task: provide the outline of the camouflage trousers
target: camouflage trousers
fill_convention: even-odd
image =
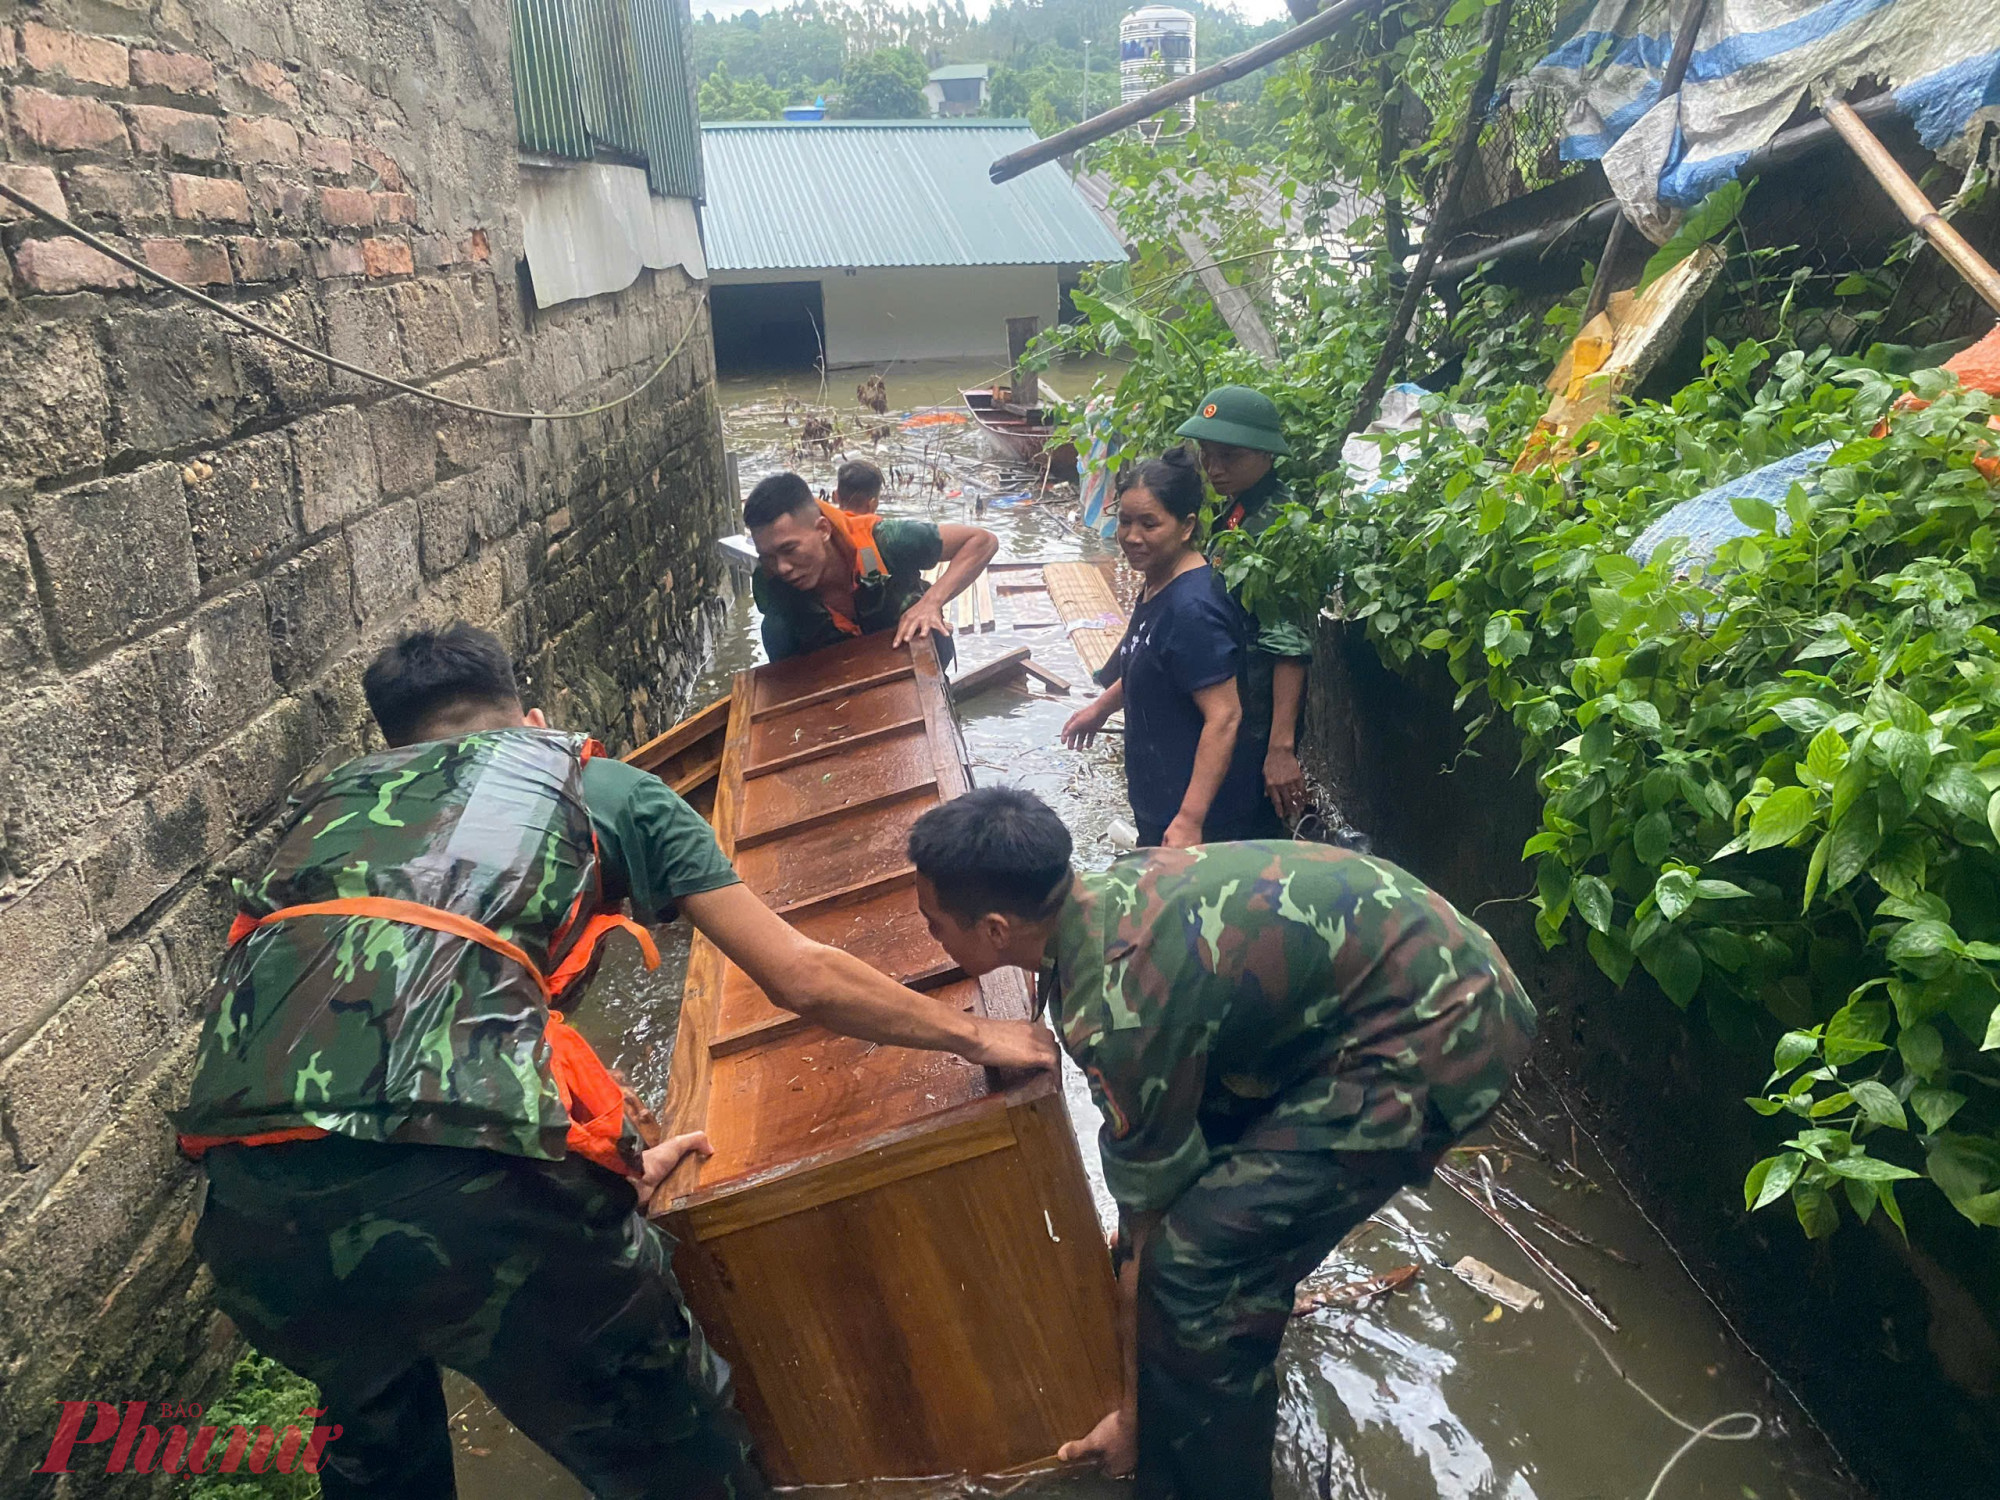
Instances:
[[[751,1462],[746,1429],[731,1406],[729,1367],[711,1351],[683,1303],[669,1264],[669,1242],[637,1215],[628,1183],[579,1158],[552,1163],[463,1148],[365,1143],[336,1136],[302,1143],[214,1149],[205,1157],[210,1186],[195,1245],[216,1279],[218,1301],[254,1346],[319,1385],[329,1423],[341,1426],[320,1476],[326,1500],[392,1496],[418,1500],[455,1495],[451,1447],[439,1366],[471,1377],[506,1416],[604,1500],[651,1497],[721,1500],[767,1493]]]
[[[1138,1282],[1138,1500],[1269,1500],[1278,1397],[1275,1363],[1299,1282],[1322,1262],[1343,1237],[1404,1187],[1428,1181],[1437,1160],[1436,1151],[1398,1150],[1352,1152],[1240,1150],[1223,1157],[1175,1201],[1145,1244]]]

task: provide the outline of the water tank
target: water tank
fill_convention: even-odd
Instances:
[[[1121,102],[1129,102],[1171,80],[1193,72],[1196,67],[1196,17],[1185,11],[1165,5],[1148,5],[1125,16],[1120,23],[1120,62]],[[1187,130],[1193,124],[1194,100],[1189,100],[1140,124],[1139,131],[1150,139]]]

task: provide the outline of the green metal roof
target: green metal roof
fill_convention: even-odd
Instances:
[[[929,81],[956,81],[988,78],[990,74],[989,64],[959,64],[945,65],[931,70],[927,76]]]
[[[989,182],[988,163],[1038,139],[1026,121],[981,120],[942,121],[837,121],[818,123],[715,123],[701,127],[707,198],[703,219],[709,266],[716,271],[1098,263],[1125,260],[1123,248],[1056,163],[1040,167],[1002,185]]]
[[[513,0],[512,59],[518,138],[525,149],[585,161],[599,155],[644,161],[654,194],[701,199],[702,181],[694,85],[685,40],[686,0]]]

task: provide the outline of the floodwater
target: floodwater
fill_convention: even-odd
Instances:
[[[1860,1496],[1802,1410],[1737,1339],[1618,1184],[1588,1132],[1546,1080],[1532,1074],[1500,1120],[1449,1161],[1484,1211],[1443,1180],[1400,1196],[1335,1252],[1308,1285],[1333,1289],[1413,1265],[1415,1278],[1358,1306],[1333,1306],[1294,1321],[1281,1358],[1277,1491],[1282,1500],[1851,1500]],[[1073,527],[1074,493],[988,460],[972,430],[947,422],[903,428],[907,416],[952,410],[957,388],[989,377],[986,367],[930,365],[888,370],[889,415],[856,412],[850,386],[869,372],[836,372],[823,399],[816,376],[725,380],[725,430],[745,492],[760,475],[789,466],[821,486],[844,457],[868,457],[893,475],[884,510],[987,525],[1000,534],[1003,558],[1085,557],[1105,548]],[[1088,688],[1045,595],[997,593],[997,628],[959,637],[959,674],[1018,645],[1078,689],[1068,698],[1028,689],[991,689],[959,707],[976,780],[1029,786],[1058,807],[1076,834],[1080,860],[1098,866],[1116,856],[1105,831],[1126,810],[1116,741],[1080,755],[1060,748],[1055,733]],[[648,1098],[664,1093],[687,945],[685,924],[664,934],[662,968],[650,975],[616,952],[575,1019]],[[502,1420],[467,1382],[453,1381],[460,1492],[468,1500],[575,1500],[584,1490]],[[1128,1485],[1076,1472],[1007,1479],[948,1478],[805,1490],[828,1500],[1118,1500]],[[725,692],[731,673],[762,659],[746,589],[726,609],[713,662],[688,697],[690,710]],[[1539,1293],[1540,1305],[1516,1312],[1453,1274],[1466,1256]],[[1096,1112],[1073,1069],[1068,1092],[1102,1214],[1111,1210],[1095,1167]],[[1494,1215],[1561,1271],[1617,1325],[1614,1331],[1557,1289]],[[800,452],[808,406],[838,420],[833,445]],[[1050,373],[1064,396],[1083,395],[1102,366]],[[1711,1440],[1691,1435],[1716,1422]]]

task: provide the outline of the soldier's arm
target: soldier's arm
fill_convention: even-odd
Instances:
[[[1306,657],[1279,657],[1272,666],[1272,720],[1263,773],[1269,797],[1277,814],[1289,824],[1304,811],[1306,792],[1303,770],[1296,756],[1296,733],[1307,674]]]
[[[1001,1069],[1034,1070],[1053,1068],[1056,1061],[1056,1041],[1046,1027],[1036,1022],[995,1020],[966,1014],[905,988],[851,955],[803,936],[769,909],[757,896],[740,884],[684,897],[680,904],[696,928],[757,983],[772,1002],[832,1031],[874,1042],[954,1053],[973,1063]]]
[[[942,606],[970,586],[999,550],[996,534],[982,528],[956,524],[944,524],[937,527],[939,556],[948,566],[917,603],[904,613],[898,625],[892,644],[900,646],[924,629],[948,634],[942,618]]]

